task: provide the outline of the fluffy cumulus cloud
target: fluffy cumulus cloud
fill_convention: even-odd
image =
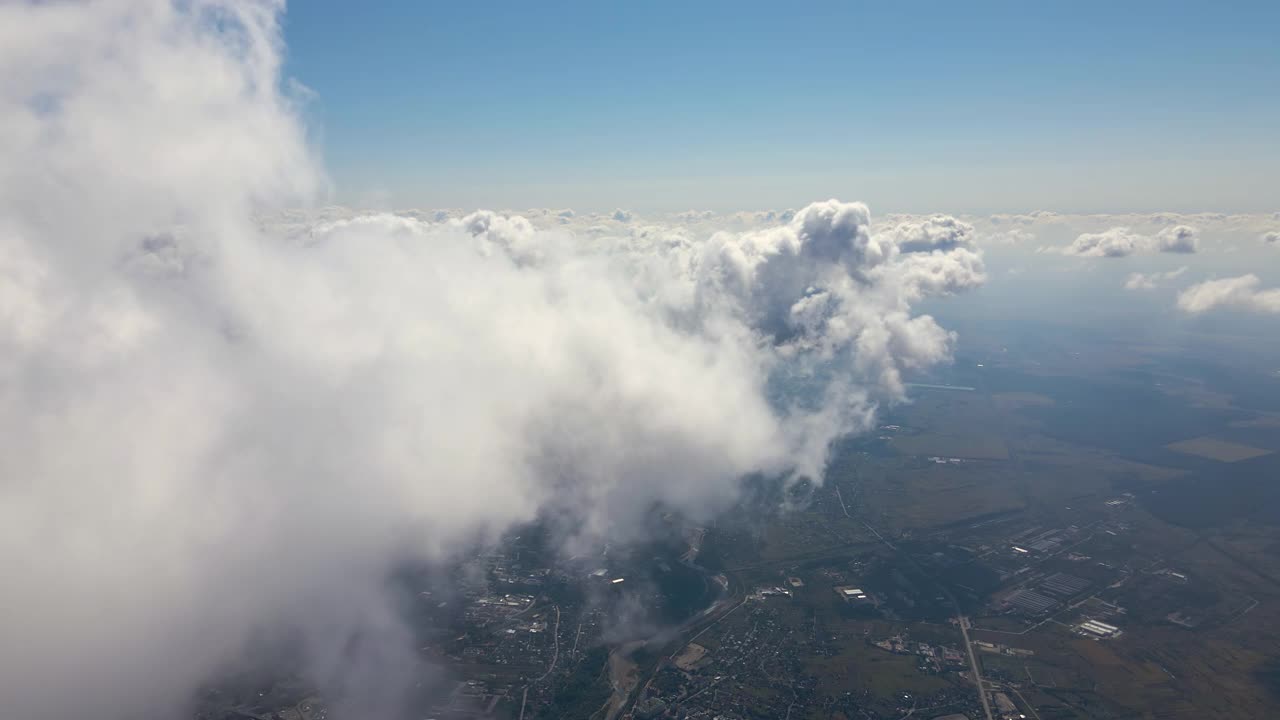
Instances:
[[[1250,274],[1239,276],[1212,280],[1193,285],[1179,294],[1177,304],[1179,309],[1190,314],[1198,314],[1219,308],[1229,308],[1262,313],[1280,313],[1280,288],[1258,289],[1261,282],[1258,276]]]
[[[367,215],[338,212],[266,213],[313,202],[326,184],[280,75],[279,2],[121,0],[0,6],[0,376],[0,561],[6,577],[5,612],[0,619],[0,692],[7,715],[32,720],[86,716],[109,718],[179,717],[184,700],[263,627],[289,627],[308,676],[359,717],[382,717],[415,666],[410,642],[381,590],[386,574],[403,561],[440,560],[536,518],[561,528],[566,552],[636,538],[655,506],[703,521],[729,504],[744,473],[820,476],[832,438],[866,428],[878,406],[902,399],[904,372],[947,360],[954,336],[912,305],[921,298],[962,291],[984,281],[983,263],[965,223],[943,217],[874,234],[866,206],[832,200],[813,204],[769,227],[701,234],[629,224],[620,238],[539,226],[517,213],[444,211]]]
[[[703,249],[695,269],[698,276],[697,293],[699,307],[727,305],[732,314],[765,333],[784,355],[793,357],[810,350],[823,360],[850,352],[859,379],[894,396],[901,393],[901,370],[944,360],[950,336],[931,317],[910,315],[910,303],[927,295],[947,294],[971,288],[986,280],[980,256],[968,246],[968,234],[938,235],[926,243],[918,233],[898,228],[872,234],[867,206],[830,200],[803,208],[786,225],[754,232],[716,234]],[[953,219],[941,218],[938,225],[954,224]]]
[[[1199,233],[1195,228],[1185,225],[1178,225],[1166,228],[1157,233],[1155,237],[1155,247],[1159,252],[1188,254],[1197,252],[1199,245]]]
[[[1280,231],[1267,231],[1261,237],[1261,241],[1265,244],[1280,247]]]
[[[1080,235],[1068,246],[1062,250],[1063,254],[1084,257],[1126,257],[1141,249],[1147,241],[1146,237],[1135,233],[1125,227],[1117,227],[1098,233],[1085,233]]]
[[[1056,251],[1068,255],[1082,257],[1101,257],[1114,258],[1125,257],[1142,252],[1195,253],[1198,248],[1198,231],[1191,226],[1178,225],[1162,229],[1153,236],[1138,233],[1127,227],[1114,227],[1102,232],[1081,234],[1069,245]]]
[[[1124,284],[1124,288],[1130,290],[1151,290],[1162,286],[1167,282],[1183,275],[1189,269],[1184,266],[1174,270],[1165,272],[1143,273],[1131,273],[1127,278]]]
[[[974,234],[973,226],[950,216],[938,215],[919,222],[906,222],[896,225],[889,232],[897,246],[905,252],[931,251],[936,249],[945,250],[971,245]]]

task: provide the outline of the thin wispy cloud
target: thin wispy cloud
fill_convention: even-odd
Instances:
[[[1167,282],[1178,278],[1185,274],[1188,268],[1184,266],[1172,271],[1148,273],[1131,273],[1127,278],[1124,284],[1124,288],[1130,290],[1150,290],[1164,286]]]

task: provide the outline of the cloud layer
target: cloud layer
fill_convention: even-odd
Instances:
[[[947,360],[954,336],[911,306],[923,298],[971,289],[986,276],[968,224],[943,216],[874,233],[866,206],[830,200],[771,217],[768,226],[709,233],[640,226],[625,210],[611,216],[632,229],[620,237],[543,228],[514,213],[432,211],[410,215],[265,212],[314,200],[326,185],[292,98],[281,90],[278,2],[124,0],[108,3],[0,6],[0,221],[0,554],[9,588],[0,630],[0,696],[14,718],[173,717],[195,686],[238,653],[256,628],[284,625],[298,632],[311,676],[367,717],[377,717],[414,661],[405,636],[379,589],[387,572],[402,560],[442,560],[534,518],[560,519],[567,550],[635,538],[655,505],[702,520],[728,505],[746,472],[820,476],[831,439],[867,427],[878,405],[902,399],[902,372]],[[549,211],[541,219],[558,225],[581,220],[576,212]]]

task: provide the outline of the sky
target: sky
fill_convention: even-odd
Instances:
[[[815,197],[856,197],[885,212],[985,212],[1047,209],[1072,212],[1189,211],[1257,212],[1275,210],[1274,177],[1280,156],[1280,46],[1275,41],[1280,5],[1266,2],[1220,3],[880,3],[816,2],[797,8],[762,2],[518,3],[312,0],[291,4],[284,22],[288,74],[314,92],[307,110],[339,202],[360,206],[571,207],[602,210],[629,203],[641,210],[797,208]]]

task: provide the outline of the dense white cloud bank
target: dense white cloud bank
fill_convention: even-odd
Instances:
[[[569,519],[571,548],[634,537],[655,504],[705,519],[731,502],[740,476],[752,472],[820,476],[831,439],[867,427],[878,405],[902,398],[902,372],[947,360],[954,337],[911,305],[924,297],[966,290],[984,281],[983,263],[966,224],[943,216],[874,233],[866,206],[832,200],[773,216],[766,227],[705,234],[644,225],[622,210],[611,217],[632,229],[619,238],[544,228],[515,213],[447,211],[358,215],[336,209],[281,214],[267,209],[312,201],[326,185],[291,100],[280,91],[279,2],[123,0],[110,3],[0,6],[0,425],[0,559],[7,579],[5,613],[0,619],[0,697],[13,718],[175,717],[188,692],[238,651],[252,628],[284,622],[298,630],[313,677],[373,718],[413,664],[405,638],[378,589],[387,570],[405,558],[442,558],[539,516]],[[578,222],[583,214],[553,210],[539,216],[548,224]]]
[[[1219,308],[1230,308],[1262,313],[1280,313],[1280,288],[1259,289],[1260,278],[1252,273],[1240,276],[1211,280],[1191,286],[1178,295],[1177,304],[1180,310],[1192,314],[1198,314]]]
[[[1163,236],[1166,251],[1195,249],[1196,253],[1254,248],[1259,238],[1276,229],[1271,214],[1168,213],[1068,214],[1039,211],[1027,214],[957,215],[881,213],[873,217],[872,232],[886,232],[903,225],[925,226],[941,217],[970,227],[971,243],[1003,253],[1016,252],[1019,246],[1034,248],[1037,241],[1046,244],[1042,251],[1060,252],[1081,234],[1104,234],[1120,226],[1138,239],[1134,254],[1158,251]],[[501,214],[525,216],[536,228],[570,230],[579,235],[622,236],[659,229],[705,235],[720,231],[747,231],[784,225],[792,219],[798,210],[719,212],[707,210],[687,210],[678,212],[624,211],[627,223],[614,219],[614,209],[603,212],[582,209],[532,208],[499,210]],[[399,215],[429,221],[466,215],[472,210],[456,209],[408,209],[394,211]],[[353,216],[367,211],[345,208],[325,208],[331,219]]]

